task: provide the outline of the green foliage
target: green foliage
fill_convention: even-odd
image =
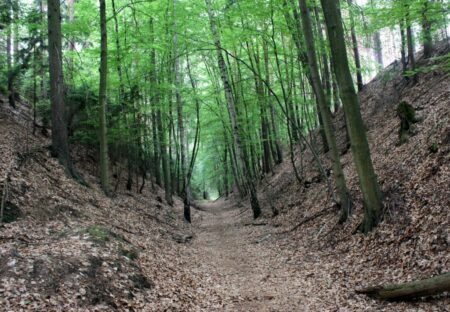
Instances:
[[[200,198],[205,190],[214,197],[224,190],[226,181],[229,189],[242,178],[241,167],[234,173],[229,152],[235,148],[213,40],[204,1],[176,0],[176,8],[173,1],[140,1],[114,0],[115,13],[111,1],[107,1],[108,63],[108,95],[107,110],[109,151],[113,164],[127,164],[137,174],[147,171],[155,176],[156,165],[161,172],[161,162],[156,163],[163,145],[167,151],[173,179],[179,179],[180,137],[177,121],[175,94],[178,90],[183,102],[183,120],[186,127],[187,163],[191,162],[199,122],[200,143],[191,180],[193,197]],[[264,141],[269,139],[272,150],[276,140],[284,148],[291,144],[288,134],[293,131],[289,118],[296,117],[301,134],[306,134],[315,128],[317,122],[316,101],[307,77],[307,70],[300,60],[304,50],[303,38],[296,23],[297,2],[280,0],[260,1],[238,1],[218,0],[213,2],[213,12],[220,28],[219,33],[237,108],[239,129],[245,151],[255,177],[261,176],[261,165],[264,154]],[[98,2],[94,0],[77,0],[73,9],[73,19],[69,21],[67,4],[62,5],[63,53],[64,76],[69,134],[71,141],[94,147],[98,147],[98,95],[100,55],[100,28]],[[35,97],[38,122],[50,127],[51,112],[48,94],[47,29],[45,12],[34,2],[19,0],[20,17],[13,21],[7,9],[0,8],[0,29],[1,43],[5,44],[7,31],[14,32],[17,25],[22,48],[29,49],[30,60],[19,75],[16,84],[22,95],[32,104]],[[354,18],[359,44],[368,50],[372,44],[371,36],[377,31],[388,30],[398,34],[398,25],[408,14],[409,22],[418,31],[418,42],[423,36],[420,27],[424,13],[424,0],[381,0],[359,5],[357,1],[349,7],[344,0],[342,6],[346,29],[350,29],[349,12]],[[323,16],[318,1],[310,1],[312,18],[314,18],[317,53],[320,58],[320,70],[324,67],[322,56],[329,62],[330,50],[327,41],[319,38],[319,33],[326,39]],[[431,32],[434,37],[446,24],[445,3],[431,0],[425,14],[431,24]],[[450,71],[448,55],[431,61],[429,66],[406,72],[406,75],[438,70]],[[0,92],[6,95],[7,71],[5,48],[0,55]],[[362,73],[368,77],[374,74],[378,69],[375,61],[367,56],[362,58]],[[180,63],[182,83],[177,91],[174,79],[174,61],[177,56]],[[270,121],[268,139],[262,137],[262,118]],[[384,72],[380,78],[384,81],[391,80],[395,72]],[[159,137],[156,116],[160,113],[163,134]],[[263,91],[259,95],[257,83],[261,83]],[[175,33],[177,37],[176,56],[174,46]],[[226,165],[225,150],[229,151]]]
[[[82,233],[87,233],[94,242],[99,243],[104,243],[110,240],[111,232],[107,229],[103,227],[95,225],[93,225],[83,230]]]

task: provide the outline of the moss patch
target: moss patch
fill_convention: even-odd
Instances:
[[[6,202],[5,205],[3,213],[3,216],[1,221],[4,223],[10,223],[15,221],[20,217],[22,216],[22,213],[19,207],[14,204],[10,202]],[[0,201],[1,203],[1,199],[0,197]]]
[[[89,234],[92,240],[98,243],[104,243],[110,240],[111,234],[112,234],[110,230],[100,226],[95,225],[89,227],[82,231],[85,233]]]
[[[416,117],[416,112],[414,108],[408,102],[402,101],[397,108],[397,114],[400,119],[399,140],[399,145],[405,144],[412,133],[412,125],[418,121]]]

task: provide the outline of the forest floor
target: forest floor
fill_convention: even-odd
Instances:
[[[345,262],[359,260],[346,257],[339,252],[335,253],[325,250],[321,251],[309,246],[309,236],[295,241],[277,226],[273,226],[265,219],[255,221],[242,216],[248,211],[248,207],[235,199],[221,199],[199,203],[200,211],[196,212],[198,224],[194,227],[195,239],[192,243],[191,258],[197,260],[189,262],[192,271],[208,277],[208,284],[220,298],[220,307],[216,311],[343,311],[450,311],[449,302],[447,296],[406,302],[389,302],[371,299],[355,293],[355,284],[362,281],[352,274]],[[369,278],[375,278],[375,274]]]
[[[236,206],[236,202],[222,199],[212,202],[201,203],[200,223],[197,228],[196,238],[193,242],[193,253],[202,261],[193,264],[193,269],[206,272],[213,276],[215,289],[223,299],[223,311],[304,311],[301,300],[302,294],[302,289],[290,273],[289,266],[280,260],[279,256],[273,248],[259,244],[271,236],[272,227],[267,227],[265,222],[260,220],[255,223],[245,223],[242,217],[243,211]]]

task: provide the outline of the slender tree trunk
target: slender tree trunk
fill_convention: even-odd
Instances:
[[[172,192],[170,175],[170,171],[168,158],[167,151],[167,144],[162,117],[161,110],[162,109],[158,108],[157,115],[158,130],[159,134],[160,152],[162,164],[163,174],[165,193],[165,197],[166,201],[169,205],[173,204]]]
[[[358,175],[364,202],[364,218],[361,229],[365,233],[370,231],[381,221],[383,214],[383,207],[381,194],[371,159],[370,150],[360,110],[359,101],[352,80],[346,50],[342,20],[339,3],[334,0],[321,0],[326,22],[332,55],[332,59],[336,73],[337,82],[339,86],[341,99],[342,100],[348,128],[354,160]]]
[[[228,179],[228,149],[226,145],[224,148],[224,156],[223,160],[224,174],[223,178],[224,188],[224,193],[225,197],[227,197],[229,196]]]
[[[379,67],[382,68],[384,67],[383,58],[383,53],[381,40],[381,36],[379,31],[377,31],[373,34],[372,38],[373,42],[374,49],[373,47],[375,59]]]
[[[254,218],[258,218],[261,214],[261,210],[257,196],[255,184],[251,179],[251,171],[247,164],[246,160],[244,157],[243,148],[238,127],[236,109],[233,95],[230,83],[229,82],[228,73],[224,58],[222,54],[222,48],[216,22],[212,10],[211,0],[205,0],[209,18],[211,31],[213,36],[214,42],[216,48],[218,60],[218,65],[221,73],[221,77],[231,118],[232,127],[232,131],[237,151],[244,170],[244,174],[246,181],[246,183],[250,193],[250,200]]]
[[[8,79],[7,83],[8,93],[8,99],[10,106],[14,108],[16,107],[15,98],[14,82],[13,78],[12,55],[11,51],[13,46],[12,29],[13,25],[12,10],[12,1],[7,1],[6,9],[7,9],[7,18],[6,41],[6,45],[7,67],[7,71]]]
[[[373,46],[374,57],[380,68],[384,68],[383,57],[383,52],[380,31],[376,30],[372,36]],[[370,4],[373,10],[374,6],[373,8],[374,1],[370,0]]]
[[[187,173],[186,172],[187,180],[187,186],[190,187],[190,183],[195,163],[199,148],[200,134],[200,103],[197,94],[197,90],[196,83],[192,75],[190,65],[189,55],[186,53],[186,59],[187,71],[191,84],[192,89],[194,93],[194,97],[196,112],[196,125],[194,141],[191,158],[190,161]]]
[[[176,13],[177,5],[177,1],[173,0],[174,28],[174,35],[173,40],[175,60],[174,62],[176,102],[177,108],[177,117],[179,137],[180,153],[180,179],[182,180],[181,195],[184,205],[184,217],[186,221],[190,223],[191,221],[190,200],[189,187],[187,179],[187,171],[188,173],[186,157],[187,145],[184,124],[183,105],[181,93],[182,82],[182,78],[180,70],[180,59],[178,56],[178,46],[177,23],[176,25],[177,18]]]
[[[364,83],[363,85],[362,71],[359,51],[357,38],[355,28],[355,24],[353,14],[352,12],[353,0],[347,0],[349,7],[350,13],[351,35],[352,41],[352,45],[354,56],[356,70],[357,84],[358,90],[359,92],[363,89]]]
[[[32,68],[33,72],[33,95],[32,99],[33,115],[33,135],[35,135],[35,133],[37,125],[37,107],[36,109],[37,103],[37,73],[36,66],[37,62],[36,53],[37,55],[36,47],[34,47],[33,52],[33,64]]]
[[[406,50],[406,41],[405,26],[405,22],[403,17],[400,21],[399,28],[400,26],[401,45],[401,57],[402,69],[403,73],[405,73],[407,69],[407,63],[408,65]]]
[[[406,15],[405,13],[406,29],[407,48],[408,50],[408,59],[411,70],[414,71],[416,68],[414,45],[414,41],[411,22],[410,14],[409,10],[410,10],[409,4],[405,3],[405,7]],[[413,77],[416,77],[415,73]]]
[[[101,39],[101,49],[100,72],[99,95],[99,129],[100,151],[100,176],[102,189],[108,195],[110,191],[109,172],[108,146],[107,133],[106,108],[107,102],[107,77],[108,73],[107,58],[107,39],[106,16],[106,7],[105,0],[99,0],[100,8],[100,17]]]
[[[160,149],[157,121],[157,102],[158,96],[157,92],[156,61],[156,52],[154,48],[152,48],[150,54],[150,94],[150,102],[152,109],[152,124],[153,146],[154,175],[156,184],[159,186],[162,186],[161,179],[161,173],[160,168],[161,164]],[[153,18],[150,18],[150,43],[154,45],[154,33]]]
[[[347,220],[351,207],[351,202],[339,156],[339,152],[332,124],[332,120],[327,99],[322,86],[317,65],[317,60],[310,14],[305,0],[299,0],[302,19],[303,30],[305,39],[312,86],[316,95],[320,115],[323,121],[323,126],[327,141],[330,148],[331,155],[336,184],[338,191],[341,208],[341,213],[340,222],[344,222]]]
[[[422,19],[423,44],[424,52],[424,57],[427,58],[431,57],[432,53],[433,45],[431,31],[431,23],[429,17],[429,0],[423,0]]]
[[[67,0],[67,9],[69,23],[74,21],[74,12],[75,14],[74,8],[75,0]],[[70,38],[69,41],[69,49],[70,51],[74,51],[75,49],[75,42],[74,38]]]
[[[272,102],[272,98],[269,90],[267,90],[266,95],[267,100],[268,108],[270,112],[270,128],[272,145],[274,146],[273,159],[276,164],[281,164],[283,160],[281,145],[279,139],[279,133],[278,124],[276,120],[277,116],[275,108]],[[267,83],[270,87],[270,83],[269,57],[269,53],[267,43],[266,41],[263,41],[264,65],[265,66],[266,80]]]

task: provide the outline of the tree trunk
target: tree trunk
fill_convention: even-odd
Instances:
[[[175,58],[174,62],[176,102],[177,108],[177,117],[179,137],[180,153],[180,179],[182,180],[181,191],[181,195],[184,205],[184,220],[191,223],[190,198],[188,181],[187,180],[187,171],[188,173],[186,157],[187,145],[184,125],[183,104],[181,95],[182,79],[180,68],[180,59],[178,56],[178,46],[177,23],[176,25],[177,18],[176,13],[177,5],[177,1],[173,0],[174,29],[173,46]]]
[[[160,148],[157,121],[157,111],[158,99],[156,66],[156,52],[155,48],[152,48],[150,54],[150,98],[152,121],[153,148],[154,175],[156,184],[159,186],[162,186],[161,179],[161,173],[160,169],[161,165]],[[155,37],[154,34],[153,18],[150,18],[150,42],[153,46]]]
[[[218,65],[221,73],[221,77],[231,119],[232,127],[232,132],[236,147],[239,159],[243,168],[246,183],[250,193],[250,200],[254,218],[258,218],[261,214],[261,208],[260,208],[254,183],[251,178],[251,170],[247,164],[244,154],[241,138],[239,133],[235,103],[230,83],[229,82],[228,73],[224,58],[222,54],[222,48],[216,22],[212,10],[211,0],[205,0],[205,5],[206,3],[209,18],[211,31],[216,49],[218,60]]]
[[[408,65],[406,50],[406,42],[405,23],[404,18],[402,18],[399,23],[401,40],[401,57],[402,69],[403,73],[405,73],[407,69],[407,63]]]
[[[412,29],[412,25],[410,14],[410,9],[409,4],[405,3],[404,8],[406,12],[405,14],[406,30],[406,36],[408,55],[408,62],[412,71],[415,71],[416,67],[414,46],[414,41]],[[413,77],[416,77],[415,73]]]
[[[372,39],[374,48],[373,47],[375,59],[379,66],[379,67],[383,68],[384,67],[383,58],[383,53],[381,40],[381,36],[379,31],[376,31],[373,35]]]
[[[364,203],[364,218],[361,230],[365,233],[370,231],[381,221],[383,213],[383,206],[379,187],[373,166],[370,153],[370,148],[368,143],[365,129],[360,110],[359,101],[354,86],[350,71],[346,50],[342,20],[339,4],[336,0],[321,0],[326,22],[334,67],[346,118],[354,160],[358,175]]]
[[[107,137],[107,125],[106,116],[107,94],[107,76],[108,72],[107,59],[107,39],[106,16],[106,7],[105,0],[99,0],[100,6],[100,17],[101,39],[101,49],[100,72],[99,95],[99,129],[100,151],[99,160],[100,158],[100,176],[102,188],[106,195],[110,193],[109,173],[108,144]]]
[[[349,193],[346,184],[345,178],[339,156],[339,153],[332,123],[331,113],[329,109],[328,101],[324,92],[319,74],[315,49],[313,33],[310,15],[307,5],[306,0],[299,0],[302,19],[303,30],[305,38],[306,48],[312,86],[316,95],[320,115],[322,118],[324,131],[326,136],[326,140],[330,149],[336,185],[337,186],[341,208],[341,213],[340,222],[346,221],[350,212],[351,204]]]
[[[13,45],[12,38],[12,25],[13,21],[12,16],[12,5],[11,1],[7,1],[6,10],[7,8],[6,21],[7,19],[6,34],[6,47],[7,69],[7,76],[8,80],[7,82],[8,96],[8,100],[11,107],[15,108],[16,106],[15,101],[15,97],[14,84],[12,72],[12,57],[11,50]]]
[[[446,291],[450,291],[450,273],[446,273],[431,278],[400,284],[392,284],[365,288],[356,290],[357,293],[363,294],[380,299],[393,300],[406,300],[419,297],[435,295]]]
[[[170,171],[168,158],[167,151],[167,147],[166,136],[164,130],[162,116],[160,107],[158,108],[157,115],[157,120],[159,137],[160,151],[162,165],[165,193],[165,197],[166,201],[169,205],[173,205],[173,201],[171,187]]]
[[[274,106],[272,102],[271,96],[272,96],[269,90],[267,90],[266,98],[267,98],[268,109],[270,110],[270,131],[272,135],[270,137],[272,138],[271,143],[272,141],[271,147],[273,147],[272,157],[276,164],[281,164],[283,160],[281,145],[279,139],[279,133],[278,124],[276,120],[277,114]],[[264,64],[265,68],[266,76],[266,82],[270,87],[269,56],[267,42],[263,41]]]
[[[362,76],[362,71],[359,51],[357,38],[355,28],[355,24],[353,14],[352,12],[353,0],[347,0],[349,8],[351,31],[352,45],[354,56],[356,71],[357,83],[358,91],[360,92],[364,86]]]
[[[73,167],[69,153],[67,125],[65,113],[63,73],[62,62],[61,23],[60,0],[48,0],[48,43],[49,61],[50,83],[50,96],[52,116],[52,155],[58,158],[60,162],[68,171],[73,176],[74,174]]]
[[[224,171],[224,177],[223,181],[224,185],[224,193],[225,197],[227,197],[229,196],[228,179],[228,149],[226,145],[224,147],[224,157],[223,161]]]
[[[433,46],[432,46],[431,23],[429,19],[429,0],[423,0],[422,19],[423,44],[424,52],[424,57],[427,58],[431,57],[432,51]]]
[[[71,24],[74,20],[74,12],[75,14],[74,8],[75,0],[67,0],[67,6],[68,20]],[[75,42],[74,38],[70,38],[69,41],[69,50],[71,51],[75,51]]]

